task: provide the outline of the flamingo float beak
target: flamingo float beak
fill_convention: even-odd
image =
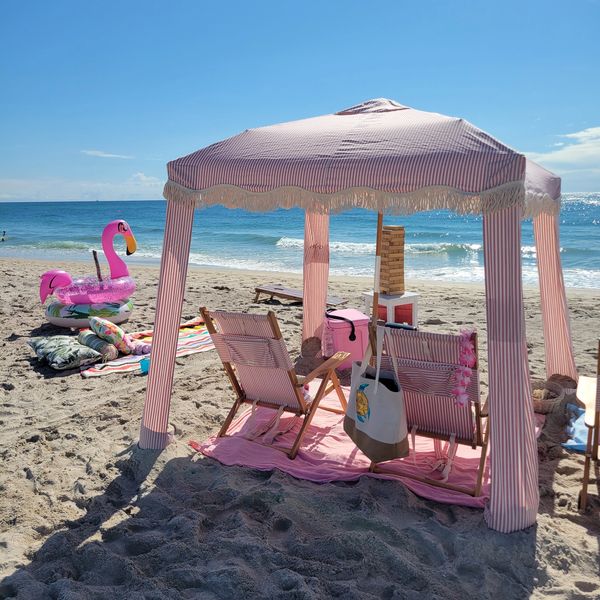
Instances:
[[[124,235],[126,242],[126,253],[128,256],[134,253],[137,249],[137,243],[131,231],[129,231]]]

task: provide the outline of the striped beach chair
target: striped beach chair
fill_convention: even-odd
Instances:
[[[487,449],[487,436],[483,426],[483,412],[480,399],[480,385],[477,352],[477,337],[475,332],[462,335],[451,335],[404,329],[388,324],[385,328],[383,368],[394,368],[402,388],[407,416],[407,426],[412,438],[412,456],[401,460],[411,460],[416,464],[414,441],[416,435],[433,438],[436,459],[433,463],[430,475],[423,476],[408,472],[401,475],[434,485],[476,496],[480,496]],[[470,489],[448,483],[457,444],[466,444],[475,449],[479,447],[481,451],[475,486]],[[465,373],[464,355],[466,351],[470,352],[471,358],[470,376],[467,381],[457,382]],[[385,464],[372,464],[371,471],[398,474],[398,469],[387,469]],[[448,441],[447,454],[442,454],[442,441]]]
[[[254,432],[250,431],[246,437],[270,445],[279,434],[289,430],[296,420],[290,420],[285,428],[280,428],[280,419],[283,413],[290,413],[302,419],[301,427],[291,448],[279,448],[288,454],[290,459],[294,459],[308,427],[323,397],[335,389],[341,408],[321,407],[322,409],[341,414],[345,414],[346,400],[335,370],[350,355],[345,352],[338,352],[305,377],[296,374],[274,313],[270,311],[265,315],[219,311],[210,312],[204,306],[200,311],[236,395],[236,399],[218,435],[225,436],[230,425],[237,412],[244,403],[251,404],[254,411],[257,406],[270,408],[276,411],[272,419]],[[313,398],[308,395],[308,383],[316,378],[323,378]]]
[[[599,437],[600,431],[600,339],[598,345],[597,372],[596,377],[587,377],[583,376],[579,377],[577,389],[577,398],[585,404],[585,415],[584,419],[588,430],[582,487],[579,497],[579,509],[584,511],[587,506],[588,487],[590,478],[590,470],[592,462],[598,464]],[[596,478],[597,485],[599,480]]]

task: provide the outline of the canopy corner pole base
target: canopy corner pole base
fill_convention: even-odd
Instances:
[[[143,423],[141,426],[138,447],[143,450],[161,450],[165,448],[174,441],[174,437],[172,433],[158,432],[150,430]]]
[[[139,445],[142,449],[164,449],[172,440],[172,436],[169,432],[169,416],[180,321],[185,288],[193,221],[194,202],[184,202],[168,201],[157,298],[153,340],[147,389],[140,432]]]

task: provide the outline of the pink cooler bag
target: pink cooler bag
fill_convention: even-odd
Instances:
[[[369,334],[368,327],[370,320],[368,316],[355,309],[343,309],[327,312],[325,318],[322,335],[322,355],[327,358],[339,351],[349,352],[350,356],[340,365],[340,369],[352,368],[352,362],[362,360],[369,341]]]

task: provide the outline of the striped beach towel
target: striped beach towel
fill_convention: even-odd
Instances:
[[[176,356],[180,357],[215,349],[210,336],[201,318],[196,318],[181,325],[180,329]],[[82,368],[81,375],[85,378],[102,376],[112,373],[124,373],[140,371],[140,362],[146,355],[128,355],[111,361]],[[147,330],[130,334],[132,338],[147,343],[152,343],[153,330]]]

